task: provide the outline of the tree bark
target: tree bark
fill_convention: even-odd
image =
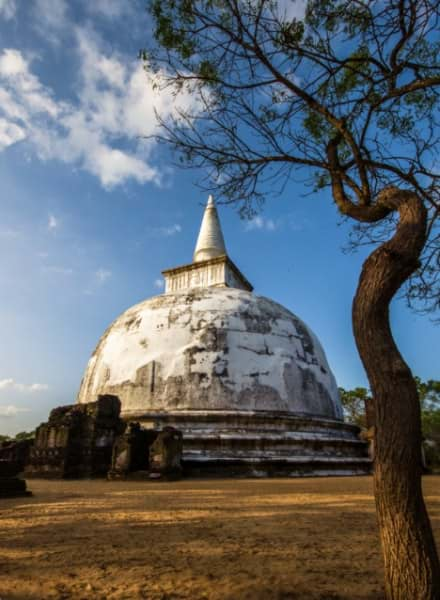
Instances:
[[[419,256],[426,239],[426,209],[416,193],[387,187],[380,196],[378,201],[391,211],[398,211],[399,222],[393,237],[374,251],[364,263],[353,305],[353,328],[358,349],[369,379],[374,400],[375,422],[375,455],[374,478],[376,505],[384,561],[386,597],[390,600],[440,600],[440,565],[429,519],[423,499],[421,483],[421,430],[420,407],[416,386],[411,372],[401,355],[392,336],[389,319],[389,307],[394,294],[419,265]]]

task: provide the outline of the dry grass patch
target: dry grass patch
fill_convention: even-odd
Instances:
[[[182,481],[169,483],[29,480],[29,488],[35,493],[32,498],[2,500],[0,506],[0,600],[35,599],[175,599],[252,600],[377,599],[382,597],[382,571],[371,477],[358,478]],[[440,543],[440,476],[425,478],[425,493],[436,537]]]

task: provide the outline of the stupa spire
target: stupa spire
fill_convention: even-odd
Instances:
[[[226,248],[216,206],[212,195],[210,195],[205,209],[193,257],[194,263],[221,256],[226,255]]]
[[[165,293],[173,293],[196,288],[219,287],[230,287],[248,291],[252,291],[252,286],[227,254],[222,231],[217,211],[213,197],[209,196],[205,209],[195,249],[192,263],[162,271],[165,281]]]

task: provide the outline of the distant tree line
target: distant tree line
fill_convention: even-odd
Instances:
[[[17,433],[15,436],[11,436],[5,435],[0,434],[0,443],[4,441],[20,441],[28,439],[31,439],[35,437],[35,430],[28,432],[25,431]]]
[[[440,381],[434,380],[422,381],[421,378],[416,376],[415,380],[419,396],[421,408],[422,429],[422,433],[424,440],[424,446],[427,463],[440,470]],[[350,390],[339,388],[344,415],[344,419],[348,422],[353,423],[364,429],[367,427],[365,404],[372,399],[371,393],[369,389],[360,386]]]

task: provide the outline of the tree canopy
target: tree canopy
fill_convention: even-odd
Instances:
[[[340,212],[360,223],[356,230],[362,241],[383,239],[393,225],[394,211],[384,190],[394,189],[415,191],[424,201],[429,213],[429,232],[421,266],[407,289],[410,302],[428,310],[440,306],[440,235],[435,227],[440,205],[438,164],[439,52],[439,2],[432,0],[392,0],[388,2],[361,0],[310,0],[301,16],[302,2],[267,0],[152,0],[150,9],[155,19],[155,36],[159,45],[142,53],[148,67],[161,71],[163,86],[172,86],[175,92],[190,91],[195,101],[163,124],[162,136],[178,153],[179,164],[206,168],[205,184],[227,201],[239,202],[243,214],[252,213],[270,187],[281,190],[292,176],[312,178],[315,188],[330,187]]]
[[[415,379],[420,400],[422,423],[422,433],[424,438],[428,439],[440,444],[440,381],[436,380],[432,380],[422,381],[420,377],[416,376]],[[365,405],[366,401],[371,400],[371,391],[363,387],[358,387],[348,390],[341,387],[339,390],[344,413],[344,417],[347,422],[353,423],[362,428],[366,428],[366,414]]]

